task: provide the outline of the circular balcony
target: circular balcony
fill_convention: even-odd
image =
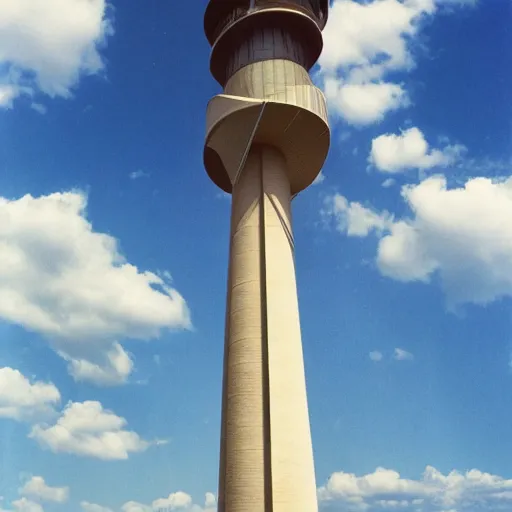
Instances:
[[[295,10],[309,16],[314,20],[322,31],[328,19],[328,10],[329,0],[216,0],[210,0],[206,10],[204,21],[204,28],[207,38],[212,46],[227,27],[246,15],[251,12],[261,10],[281,8]]]
[[[230,193],[244,164],[245,156],[253,144],[269,145],[279,150],[286,160],[289,181],[292,194],[296,194],[310,185],[319,173],[327,155],[330,142],[330,136],[325,99],[321,91],[312,84],[306,71],[295,63],[285,60],[262,61],[243,68],[226,84],[225,93],[210,100],[207,112],[207,129],[204,156],[205,167],[211,179],[223,190]]]
[[[214,78],[223,86],[234,73],[246,65],[264,60],[281,59],[289,59],[299,64],[309,71],[317,61],[323,49],[323,40],[320,27],[317,20],[306,9],[289,2],[273,2],[265,7],[255,8],[245,12],[237,10],[233,11],[229,22],[224,24],[212,47],[210,69]]]

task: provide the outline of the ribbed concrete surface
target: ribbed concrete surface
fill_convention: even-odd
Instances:
[[[268,146],[255,146],[251,150],[233,194],[226,334],[222,437],[219,500],[219,512],[317,512],[316,489],[304,374],[291,229],[290,190],[284,159],[278,151]]]
[[[312,183],[322,168],[329,146],[330,137],[325,99],[322,92],[313,85],[307,71],[297,63],[284,59],[272,59],[247,65],[230,78],[226,85],[224,93],[213,98],[208,104],[206,146],[216,152],[223,166],[215,169],[205,161],[210,177],[222,188],[227,174],[232,181],[237,174],[247,148],[253,143],[267,144],[277,148],[285,155],[287,162],[287,171],[293,194],[300,192]]]
[[[261,151],[265,197],[264,209],[265,225],[267,309],[269,368],[273,512],[315,512],[317,507],[315,477],[308,411],[297,293],[294,259],[290,196],[290,188],[286,174],[286,163],[278,152],[268,147]]]
[[[224,480],[219,491],[219,512],[265,512],[264,431],[262,313],[260,302],[261,294],[260,231],[260,176],[257,158],[251,157],[233,196],[227,320],[225,374],[223,405],[223,425],[224,433],[220,474]]]

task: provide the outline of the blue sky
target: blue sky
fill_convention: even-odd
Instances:
[[[215,511],[220,417],[220,397],[230,200],[209,181],[202,164],[206,102],[221,90],[208,73],[209,47],[201,29],[206,1],[6,0],[0,4],[0,500],[0,511],[150,512],[154,510]],[[312,74],[329,101],[333,143],[320,180],[294,201],[297,276],[320,510],[336,512],[492,512],[512,509],[512,380],[511,305],[512,290],[511,29],[512,8],[507,0],[376,0],[365,2],[334,0],[325,34],[325,51]]]

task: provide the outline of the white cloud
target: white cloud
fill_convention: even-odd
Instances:
[[[422,18],[434,12],[436,8],[434,0],[376,0],[365,3],[360,3],[353,0],[335,0],[332,5],[328,23],[324,33],[324,49],[319,61],[326,96],[334,112],[346,119],[349,123],[363,125],[380,121],[387,112],[409,105],[408,96],[402,85],[386,81],[385,77],[391,71],[404,71],[413,67],[414,63],[409,47],[411,40],[418,32]]]
[[[413,360],[414,358],[413,354],[403,349],[399,348],[395,348],[393,358],[398,361],[402,361]]]
[[[324,50],[319,60],[321,81],[332,112],[354,125],[366,125],[380,121],[389,112],[407,106],[411,103],[403,84],[388,80],[390,72],[407,72],[415,66],[415,61],[411,52],[411,48],[424,20],[433,15],[442,4],[473,4],[474,0],[402,0],[377,0],[361,2],[354,0],[333,0],[328,23],[324,31]]]
[[[382,183],[382,187],[385,188],[389,188],[395,184],[395,180],[392,178],[388,178]]]
[[[0,77],[0,83],[12,89],[12,98],[24,92],[30,94],[40,91],[51,96],[70,97],[72,89],[77,83],[81,76],[95,74],[101,71],[104,65],[98,49],[105,43],[106,37],[113,32],[111,23],[107,18],[107,0],[17,0],[13,2],[0,2],[0,69],[4,70]]]
[[[173,511],[188,512],[217,512],[217,501],[215,495],[209,492],[205,494],[204,507],[193,503],[192,497],[188,494],[182,491],[178,491],[169,495],[168,497],[155,500],[151,506],[132,501],[126,503],[121,507],[122,512],[169,512]]]
[[[377,265],[382,274],[402,282],[415,281],[429,282],[434,274],[439,274],[450,308],[466,302],[486,304],[503,297],[512,296],[512,178],[493,180],[486,178],[469,179],[464,186],[448,189],[446,177],[434,176],[418,184],[402,187],[402,195],[412,213],[412,217],[394,221],[388,212],[379,212],[363,207],[358,203],[350,203],[342,196],[333,196],[326,201],[329,206],[323,211],[323,215],[331,215],[336,221],[338,229],[352,236],[365,236],[373,230],[378,236]]]
[[[231,194],[224,191],[221,191],[216,194],[216,198],[218,199],[225,200],[229,202],[231,202],[232,196]]]
[[[152,505],[154,510],[173,510],[187,508],[191,507],[192,503],[192,499],[191,496],[184,492],[178,491],[178,492],[170,494],[167,498],[163,498],[155,500]]]
[[[137,170],[139,171],[134,171],[130,173],[129,177],[131,178],[129,179],[136,180],[144,177],[148,177],[150,176],[149,173],[147,173],[141,170]]]
[[[101,361],[92,362],[87,359],[77,357],[73,358],[63,350],[58,351],[59,355],[69,362],[69,371],[74,378],[79,381],[88,381],[100,385],[112,385],[124,382],[131,372],[133,368],[133,363],[129,355],[127,354],[119,343],[113,342],[111,348],[105,347],[99,347],[97,356],[101,357]]]
[[[396,0],[376,0],[361,4],[352,0],[334,0],[329,15],[328,25],[324,31],[324,49],[320,59],[320,63],[323,69],[334,71],[341,66],[357,66],[364,69],[379,66],[374,62],[379,61],[389,67],[400,69],[412,64],[408,48],[408,42],[407,38],[416,34],[418,29],[417,18],[422,14],[435,12],[435,3],[430,0],[407,0],[403,2]]]
[[[12,107],[13,100],[17,95],[17,90],[13,86],[3,85],[0,84],[0,108],[4,108],[8,109]]]
[[[38,103],[32,103],[31,106],[31,108],[40,114],[43,115],[47,113],[47,108],[45,105]]]
[[[472,302],[484,304],[504,296],[512,296],[512,178],[500,181],[494,181],[484,178],[476,178],[468,181],[463,188],[448,189],[445,177],[433,177],[415,186],[404,187],[402,194],[413,212],[415,218],[395,225],[389,234],[381,240],[378,252],[378,264],[383,274],[403,281],[418,280],[428,280],[433,272],[439,272],[445,289],[452,303]]]
[[[313,185],[317,185],[323,183],[325,180],[325,176],[322,171],[317,175],[317,176],[313,182]]]
[[[409,101],[406,93],[401,85],[383,82],[356,84],[347,83],[335,78],[326,78],[324,88],[326,98],[337,112],[342,115],[347,122],[356,125],[363,125],[381,121],[388,112],[408,105]]]
[[[373,351],[369,353],[369,357],[372,361],[377,362],[378,362],[382,361],[383,357],[383,355],[381,352],[377,351]]]
[[[86,380],[101,384],[119,384],[125,381],[131,372],[133,363],[117,340],[124,338],[147,340],[158,336],[162,329],[190,328],[190,315],[185,301],[179,293],[169,285],[168,280],[151,272],[143,271],[125,261],[118,250],[116,240],[108,235],[95,232],[86,218],[86,197],[80,192],[66,192],[35,198],[29,195],[16,200],[0,199],[0,263],[0,319],[14,323],[41,334],[50,340],[51,345],[69,364],[69,370],[76,380]]]
[[[333,217],[336,221],[336,226],[339,231],[346,233],[350,236],[361,237],[366,237],[370,232],[375,231],[381,233],[392,225],[393,221],[393,217],[389,212],[380,213],[368,208],[357,202],[350,202],[342,195],[337,194],[326,198],[322,215],[326,217]]]
[[[506,480],[498,476],[482,472],[475,469],[462,473],[455,471],[445,475],[428,465],[421,479],[411,480],[403,478],[395,471],[379,468],[373,473],[359,477],[355,475],[342,472],[332,474],[325,486],[321,487],[318,491],[319,498],[325,506],[326,510],[339,510],[340,506],[347,512],[382,512],[396,510],[407,512],[474,512],[477,508],[483,512],[509,511],[512,506],[512,480]],[[330,508],[331,503],[337,508]]]
[[[216,496],[212,493],[206,493],[205,498],[205,506],[208,507],[215,507],[217,503]]]
[[[11,418],[19,421],[24,420],[30,421],[35,419],[40,416],[44,416],[54,412],[54,406],[60,402],[61,397],[57,388],[52,384],[38,381],[31,383],[29,379],[24,376],[17,370],[8,367],[0,368],[0,417]]]
[[[59,503],[63,503],[67,501],[69,496],[69,487],[52,487],[48,486],[43,478],[39,476],[34,476],[18,491],[21,495],[40,501],[47,501]]]
[[[153,512],[153,510],[151,506],[141,504],[141,503],[140,503],[132,501],[125,503],[121,508],[122,512]]]
[[[431,149],[422,132],[415,126],[398,135],[392,134],[385,134],[373,139],[369,162],[382,172],[393,173],[402,172],[408,169],[429,169],[440,166],[450,166],[457,162],[466,149],[463,145],[448,145],[442,149]]]
[[[29,500],[24,497],[20,499],[12,502],[12,506],[13,506],[16,512],[44,512],[43,507],[39,504]]]
[[[41,446],[57,453],[67,453],[107,460],[123,460],[128,458],[130,453],[145,451],[151,444],[141,439],[138,434],[132,431],[125,430],[126,420],[103,408],[99,402],[87,401],[82,403],[74,402],[69,402],[57,422],[53,425],[38,424],[33,427],[30,436],[39,442]]]
[[[82,501],[80,504],[81,507],[84,512],[113,512],[111,508],[101,506],[96,504],[90,503],[86,501]]]

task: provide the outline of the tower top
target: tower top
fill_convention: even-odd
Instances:
[[[329,0],[210,0],[205,13],[204,24],[205,35],[212,46],[219,36],[227,26],[251,12],[265,10],[294,10],[307,15],[313,19],[321,30],[325,27],[328,18]]]

